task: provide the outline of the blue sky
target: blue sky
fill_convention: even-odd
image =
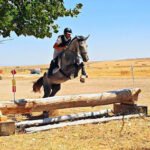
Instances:
[[[17,66],[22,65],[48,64],[52,58],[53,52],[53,45],[56,40],[58,35],[62,34],[65,27],[70,27],[73,31],[73,36],[78,35],[86,35],[90,34],[90,38],[87,40],[89,56],[91,61],[97,61],[114,60],[131,58],[135,58],[150,57],[150,0],[93,0],[65,0],[65,4],[67,8],[72,8],[77,3],[83,3],[83,8],[80,15],[76,18],[67,17],[58,19],[57,22],[60,27],[59,33],[53,35],[51,39],[46,38],[44,39],[37,39],[33,37],[17,37],[13,32],[11,36],[14,40],[7,41],[0,45],[1,54],[0,55],[0,66],[13,65]],[[1,36],[0,40],[3,40]]]

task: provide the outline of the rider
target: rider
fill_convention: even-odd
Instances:
[[[54,68],[57,67],[58,67],[58,55],[64,50],[65,50],[71,41],[71,37],[72,31],[70,28],[66,28],[64,29],[64,33],[63,35],[59,35],[56,42],[55,43],[53,47],[54,49],[53,60],[51,61],[50,68],[48,70],[48,76],[49,78],[52,74]]]

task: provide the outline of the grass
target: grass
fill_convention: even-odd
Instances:
[[[115,121],[107,123],[100,124],[73,126],[75,127],[67,127],[59,129],[54,129],[50,131],[47,131],[34,134],[27,134],[15,135],[7,137],[0,137],[1,149],[4,150],[14,149],[17,150],[30,150],[32,147],[32,150],[94,150],[105,149],[112,150],[125,149],[123,150],[132,149],[149,149],[150,147],[150,131],[150,120],[140,118],[142,119],[137,119],[125,120],[125,122],[119,121]]]

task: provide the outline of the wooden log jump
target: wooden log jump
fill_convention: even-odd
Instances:
[[[52,129],[60,128],[68,126],[72,126],[79,125],[89,124],[104,123],[115,120],[120,120],[134,118],[142,117],[144,115],[142,114],[131,114],[133,115],[117,116],[105,118],[88,119],[86,120],[80,120],[69,122],[65,122],[57,124],[51,124],[42,126],[34,127],[30,127],[25,129],[24,131],[27,133],[33,133],[41,131],[44,131]]]
[[[113,91],[104,92],[99,94],[84,94],[78,95],[58,96],[52,97],[37,99],[24,99],[16,100],[16,102],[15,103],[10,101],[3,103],[0,104],[0,110],[2,113],[3,114],[25,114],[33,112],[37,112],[53,110],[58,109],[70,108],[81,107],[91,107],[103,105],[113,104],[117,103],[126,104],[133,104],[138,100],[138,96],[141,91],[139,88],[134,88],[132,89],[124,89]]]
[[[81,119],[96,118],[101,117],[108,116],[108,115],[111,111],[111,109],[107,109],[103,110],[94,112],[84,112],[82,113],[72,114],[61,116],[50,118],[46,118],[35,120],[29,120],[25,121],[17,122],[15,125],[20,128],[20,127],[23,128],[32,126],[36,126],[50,124],[58,123],[68,121],[72,121]]]

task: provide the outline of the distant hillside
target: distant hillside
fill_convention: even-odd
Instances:
[[[139,58],[137,59],[127,59],[123,60],[105,61],[95,61],[86,63],[86,69],[89,75],[89,77],[130,77],[131,75],[131,70],[133,69],[134,76],[141,77],[150,77],[150,58]],[[43,74],[48,69],[49,65],[49,64],[46,65],[42,65],[24,66],[20,66],[8,67],[10,66],[0,67],[0,69],[3,74],[10,74],[10,72],[12,69],[16,69],[17,73],[26,74],[30,74],[31,69],[40,68]],[[134,68],[131,68],[132,67]]]
[[[140,58],[138,59],[129,59],[121,60],[107,61],[95,62],[91,62],[88,64],[87,65],[87,69],[89,73],[92,77],[102,77],[100,76],[106,77],[110,76],[117,77],[128,77],[132,75],[132,69],[133,71],[134,76],[141,77],[150,77],[150,58]]]

